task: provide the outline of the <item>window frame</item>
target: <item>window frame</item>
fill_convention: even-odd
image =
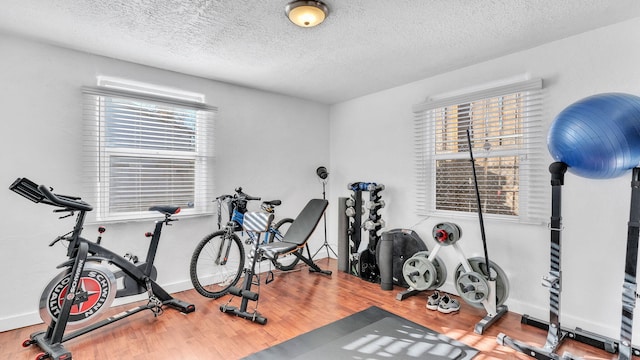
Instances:
[[[509,96],[518,93],[524,94],[525,98],[523,105],[527,113],[523,121],[524,130],[522,136],[522,142],[519,147],[508,149],[493,149],[489,151],[480,151],[474,146],[474,159],[512,157],[518,157],[518,193],[519,214],[509,215],[487,213],[483,207],[483,215],[487,218],[503,221],[536,224],[544,224],[547,201],[539,200],[548,198],[544,179],[539,175],[544,169],[545,156],[544,135],[542,131],[542,78],[514,81],[505,81],[474,90],[427,100],[413,106],[416,165],[416,213],[421,216],[452,217],[466,217],[477,216],[477,209],[471,212],[438,209],[436,203],[436,164],[438,160],[459,159],[470,160],[469,150],[442,154],[437,153],[436,126],[436,112],[457,105],[471,104],[479,101]],[[473,117],[469,110],[470,126],[473,130]],[[472,132],[472,143],[474,137]]]
[[[176,205],[181,207],[180,216],[212,215],[214,211],[211,199],[214,192],[214,183],[213,168],[215,160],[213,136],[217,108],[205,104],[203,95],[165,88],[147,84],[110,79],[98,83],[103,86],[82,88],[84,100],[83,119],[85,125],[84,156],[84,198],[94,205],[94,211],[90,213],[88,221],[113,222],[148,219],[157,217],[157,213],[143,210],[135,211],[111,212],[109,203],[111,159],[119,156],[124,157],[129,156],[139,159],[147,158],[165,161],[185,159],[193,161],[193,204],[169,204],[150,201],[147,205]],[[195,112],[195,142],[194,151],[188,151],[148,149],[137,149],[126,147],[109,147],[106,143],[106,122],[104,102],[106,98],[129,99],[141,103],[141,107],[152,104],[174,108],[184,108]],[[144,165],[141,160],[140,167]]]

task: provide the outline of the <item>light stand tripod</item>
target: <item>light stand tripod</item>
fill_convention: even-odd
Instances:
[[[334,254],[335,257],[338,258],[338,256],[334,250],[331,247],[327,240],[327,231],[326,214],[327,213],[323,214],[324,226],[324,242],[322,246],[315,252],[311,258],[313,259],[323,248],[327,248],[327,257],[331,257],[329,251]],[[323,193],[323,199],[326,200],[326,179],[328,175],[327,169],[323,166],[321,166],[316,169],[316,173],[322,181]]]

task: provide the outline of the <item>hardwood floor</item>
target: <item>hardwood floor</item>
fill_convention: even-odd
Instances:
[[[322,259],[316,262],[322,267],[334,270],[331,277],[309,273],[306,266],[290,273],[277,273],[274,282],[260,287],[259,312],[269,319],[265,326],[219,312],[219,305],[229,301],[229,296],[214,300],[204,298],[193,290],[174,294],[177,298],[195,304],[196,312],[186,315],[168,308],[160,317],[154,318],[150,312],[145,311],[65,343],[65,347],[72,352],[75,359],[238,359],[375,305],[465,343],[482,351],[475,359],[531,359],[526,356],[496,343],[496,334],[503,332],[516,339],[540,346],[544,344],[546,332],[520,323],[520,315],[511,312],[500,319],[481,336],[473,332],[474,325],[485,315],[484,310],[475,308],[461,301],[461,310],[453,315],[425,309],[427,291],[398,302],[395,297],[403,288],[397,287],[392,291],[384,291],[377,285],[336,270],[336,260]],[[43,324],[0,333],[0,354],[7,359],[33,359],[41,351],[35,345],[25,349],[20,345],[31,333],[45,329]],[[616,359],[616,355],[579,343],[567,340],[559,350],[559,355],[566,351],[586,359]],[[114,308],[113,314],[131,308],[130,304]],[[240,301],[236,298],[233,304],[237,306]]]

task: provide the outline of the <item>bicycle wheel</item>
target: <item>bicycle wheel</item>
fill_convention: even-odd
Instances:
[[[190,265],[190,273],[191,281],[195,289],[203,296],[215,299],[226,294],[231,286],[236,285],[241,276],[244,265],[245,253],[244,248],[240,239],[235,234],[227,235],[226,231],[222,230],[208,235],[200,241],[193,253]]]
[[[284,271],[288,271],[293,269],[297,265],[299,258],[293,254],[297,252],[302,256],[303,248],[301,248],[290,253],[283,255],[278,256],[273,262],[274,266],[279,270]],[[284,236],[293,222],[293,219],[289,218],[285,218],[277,222],[277,223],[274,227],[274,232],[270,238],[270,242],[277,241],[281,241]]]

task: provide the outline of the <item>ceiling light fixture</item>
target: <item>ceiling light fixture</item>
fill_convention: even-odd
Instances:
[[[285,6],[285,11],[290,21],[301,27],[313,27],[323,22],[329,13],[329,9],[323,2],[317,1],[294,1]]]

